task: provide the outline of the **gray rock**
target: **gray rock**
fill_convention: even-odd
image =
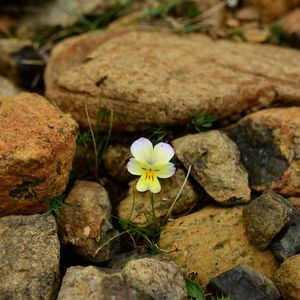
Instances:
[[[212,198],[221,204],[226,205],[233,205],[250,201],[250,190],[248,186],[248,175],[240,161],[240,157],[239,152],[235,144],[223,133],[216,130],[208,131],[208,132],[185,136],[177,139],[172,142],[174,146],[176,155],[183,165],[187,168],[192,165],[191,174],[194,178],[206,191]]]
[[[12,96],[18,94],[21,90],[18,88],[10,81],[4,77],[2,76],[0,76],[0,95],[5,96]]]
[[[9,216],[0,218],[0,300],[11,299],[21,300],[25,299],[40,300],[40,299],[51,300],[55,299],[59,286],[59,277],[60,245],[57,234],[55,219],[51,216],[38,215],[20,216]]]
[[[219,119],[240,117],[242,112],[268,106],[277,100],[282,106],[292,102],[300,104],[300,92],[298,88],[300,80],[300,51],[266,45],[255,45],[247,43],[238,43],[222,40],[214,41],[204,35],[198,34],[179,35],[163,32],[133,31],[125,27],[122,31],[103,31],[84,34],[64,41],[53,49],[45,72],[46,96],[53,101],[64,111],[70,112],[82,127],[89,128],[83,103],[88,102],[91,122],[96,125],[98,109],[114,110],[113,130],[140,130],[151,124],[176,125],[185,124],[193,118],[199,111],[217,115]],[[99,104],[99,94],[102,100]]]
[[[278,290],[272,281],[260,273],[246,265],[238,265],[238,266],[219,275],[211,280],[208,286],[209,290],[221,296],[222,295],[231,297],[232,299],[243,300],[280,300],[280,294]]]
[[[291,221],[287,228],[284,228],[275,238],[270,245],[270,248],[273,253],[282,261],[295,254],[300,253],[300,213],[295,211],[294,212]]]
[[[300,253],[289,258],[283,262],[273,276],[273,280],[280,292],[282,296],[285,300],[300,300]]]
[[[110,299],[119,300],[138,300],[138,299],[134,291],[130,289],[122,277],[121,273],[108,274],[97,267],[91,266],[86,267],[78,266],[73,266],[68,269],[63,279],[61,288],[57,300],[106,300]]]
[[[243,216],[247,234],[250,241],[255,246],[259,249],[266,249],[269,245],[274,237],[280,232],[280,230],[290,222],[293,213],[293,209],[289,205],[289,201],[277,194],[272,191],[265,192],[259,197],[250,202],[243,210]]]
[[[62,245],[69,245],[72,250],[86,259],[91,261],[98,262],[106,261],[110,259],[113,252],[117,250],[118,240],[117,238],[103,247],[103,244],[118,234],[117,230],[114,229],[110,221],[111,217],[111,206],[107,192],[101,185],[95,182],[77,180],[64,202],[69,206],[63,209],[57,219]],[[101,247],[100,251],[97,250]]]
[[[260,191],[271,189],[283,195],[290,196],[294,196],[299,195],[300,191],[300,162],[300,107],[279,107],[281,108],[264,109],[248,115],[243,118],[237,123],[226,130],[230,137],[237,145],[241,154],[241,160],[249,174],[250,187],[255,190]]]
[[[128,285],[139,293],[157,300],[180,300],[187,299],[187,293],[184,279],[179,270],[178,266],[173,262],[160,261],[154,258],[144,258],[142,259],[132,260],[127,263],[123,269],[122,273]]]

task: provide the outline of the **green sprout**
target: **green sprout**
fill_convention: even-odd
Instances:
[[[50,207],[48,211],[44,214],[47,215],[52,215],[55,217],[59,216],[60,214],[61,209],[65,208],[69,206],[68,204],[64,203],[64,199],[66,198],[66,194],[61,194],[61,195],[54,197],[48,200],[47,202]]]
[[[187,299],[192,300],[204,300],[206,299],[204,291],[202,287],[195,281],[191,279],[187,278],[185,280],[188,296],[189,298]]]
[[[201,132],[213,126],[213,124],[217,119],[218,118],[214,115],[209,115],[208,113],[204,112],[198,112],[194,117],[189,123],[187,126],[188,129],[194,132]]]

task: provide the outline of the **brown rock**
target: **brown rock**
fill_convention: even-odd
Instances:
[[[131,187],[126,198],[120,202],[118,209],[118,216],[123,219],[129,219],[134,223],[143,226],[147,225],[147,221],[145,214],[150,213],[150,219],[151,217],[151,211],[150,192],[142,193],[137,192],[135,189],[136,180],[131,183]],[[186,174],[182,169],[178,169],[175,174],[171,177],[162,181],[162,188],[161,192],[155,195],[155,214],[158,219],[162,219],[165,217],[174,201],[184,181]],[[200,197],[193,188],[188,180],[172,211],[173,213],[178,214],[189,210],[196,204]]]
[[[13,83],[4,77],[0,76],[0,95],[3,96],[12,96],[18,94],[20,91],[20,89],[16,87]]]
[[[37,212],[42,212],[48,209],[47,200],[63,193],[67,184],[75,149],[77,130],[77,125],[72,118],[50,104],[42,97],[35,94],[23,93],[10,97],[0,96],[0,175],[0,216],[15,214],[31,214]]]
[[[281,194],[291,196],[296,195],[300,193],[300,175],[299,171],[300,167],[300,107],[290,107],[288,108],[276,108],[263,110],[249,115],[240,120],[237,124],[228,129],[230,137],[235,141],[239,148],[241,155],[241,161],[246,168],[249,174],[249,179],[251,188],[260,191],[271,189]]]
[[[300,32],[300,8],[297,8],[288,14],[283,18],[281,19],[279,23],[283,28],[285,32],[289,34],[298,33]]]
[[[249,7],[243,7],[236,12],[235,16],[238,20],[243,21],[258,21],[260,17],[259,13],[256,7],[251,7],[247,6]]]
[[[9,216],[0,218],[0,251],[1,255],[0,262],[0,299],[40,299],[51,300],[56,299],[60,281],[59,267],[60,257],[60,245],[57,234],[55,219],[51,216],[46,217],[43,215],[32,215],[30,216]]]
[[[258,10],[259,9],[263,16],[266,21],[270,21],[278,18],[286,14],[286,13],[300,5],[300,1],[298,0],[246,0],[245,5],[255,6]]]
[[[172,142],[174,146],[176,155],[183,165],[187,168],[192,165],[191,174],[194,178],[206,191],[214,200],[224,205],[232,205],[240,203],[244,203],[250,201],[250,190],[248,186],[248,174],[240,162],[239,152],[236,146],[225,134],[216,130],[212,130],[207,132],[192,135],[188,135],[177,139]]]
[[[17,63],[17,59],[18,53],[20,53],[24,48],[28,47],[32,47],[32,41],[24,39],[8,38],[10,39],[0,39],[0,74],[5,75],[5,77],[12,79],[15,82],[19,81],[18,76]]]
[[[113,145],[109,146],[105,153],[103,157],[103,160],[104,166],[109,175],[110,175],[115,179],[120,182],[128,182],[134,178],[128,171],[127,168],[127,164],[132,155],[129,148],[121,145]]]
[[[22,18],[19,19],[17,34],[20,37],[26,37],[33,38],[38,34],[50,29],[60,26],[65,27],[74,25],[77,22],[82,22],[85,15],[94,16],[101,16],[106,13],[107,13],[123,2],[122,0],[91,0],[87,1],[75,0],[55,0],[53,1],[46,1],[42,3],[38,2],[34,5],[32,5],[33,9],[28,13],[24,13]]]
[[[295,50],[262,45],[239,44],[229,41],[213,41],[206,36],[198,34],[180,35],[163,32],[152,32],[130,31],[126,32],[107,31],[89,33],[66,40],[54,48],[45,73],[47,97],[56,103],[62,110],[67,111],[84,127],[88,127],[83,101],[87,102],[92,123],[96,124],[96,113],[98,109],[114,110],[113,129],[118,130],[136,130],[153,123],[168,125],[185,124],[200,111],[218,115],[220,119],[239,114],[246,110],[268,105],[277,100],[284,104],[288,101],[300,102],[300,93],[298,88],[300,80],[300,53]]]
[[[288,199],[293,208],[300,212],[300,197],[291,197]]]
[[[280,267],[275,274],[274,278],[274,282],[277,286],[282,296],[287,300],[300,300],[300,253],[289,258],[282,263]]]
[[[289,205],[288,200],[277,194],[271,191],[267,191],[257,198],[253,200],[244,208],[243,213],[245,225],[248,237],[251,243],[259,249],[266,249],[271,242],[284,226],[286,226],[290,221],[293,213],[293,209]]]
[[[242,207],[237,207],[229,208],[208,206],[195,213],[176,219],[168,224],[163,230],[160,236],[159,244],[160,248],[170,251],[173,250],[170,254],[177,264],[191,271],[196,272],[198,280],[205,286],[214,277],[240,264],[246,264],[268,277],[272,275],[277,268],[278,264],[275,258],[271,252],[267,250],[262,252],[251,245],[247,237],[242,216]]]
[[[64,202],[69,206],[63,209],[57,219],[62,245],[69,245],[72,250],[86,259],[91,261],[98,262],[106,261],[110,259],[115,246],[117,239],[97,251],[106,241],[118,234],[118,233],[113,227],[110,222],[111,216],[111,205],[109,201],[108,195],[104,188],[96,182],[82,181],[77,180]]]

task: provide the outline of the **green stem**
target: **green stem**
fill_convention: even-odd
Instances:
[[[151,206],[152,212],[152,220],[153,224],[156,223],[157,220],[156,219],[154,204],[155,200],[154,195],[152,192],[150,195]]]

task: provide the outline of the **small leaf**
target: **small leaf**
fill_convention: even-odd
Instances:
[[[205,300],[205,295],[203,290],[201,286],[196,282],[192,280],[187,278],[185,281],[186,282],[187,294],[188,292],[189,299],[194,300]]]

